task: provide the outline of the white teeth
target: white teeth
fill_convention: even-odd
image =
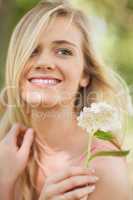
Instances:
[[[49,85],[54,85],[58,83],[58,80],[54,79],[32,79],[31,82],[34,83],[42,84]]]

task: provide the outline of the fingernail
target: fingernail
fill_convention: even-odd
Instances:
[[[91,186],[90,188],[90,192],[93,192],[95,190],[95,186]]]
[[[96,176],[88,176],[88,181],[93,181],[94,182],[99,180],[100,179]]]
[[[32,128],[28,128],[28,131],[33,131],[33,129]]]
[[[95,181],[99,180],[99,178],[95,176],[93,176],[93,177]]]
[[[34,132],[32,128],[28,128],[28,132],[31,134],[33,134],[33,132]]]

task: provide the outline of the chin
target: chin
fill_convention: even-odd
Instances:
[[[26,89],[21,90],[21,97],[26,104],[29,105],[30,108],[34,110],[36,109],[42,111],[40,110],[45,110],[45,107],[48,111],[48,109],[52,109],[59,108],[63,107],[69,104],[71,104],[72,98],[66,98],[61,91],[53,90],[46,90],[45,88],[45,93],[43,88],[37,90],[37,88],[32,89],[34,88],[25,87]]]

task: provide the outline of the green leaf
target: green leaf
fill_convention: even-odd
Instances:
[[[96,132],[95,132],[94,136],[98,138],[99,139],[106,140],[110,141],[110,140],[114,139],[114,137],[111,132],[106,132],[99,130]]]
[[[89,162],[95,158],[97,157],[104,156],[111,156],[124,157],[128,155],[130,151],[128,150],[124,150],[126,151],[101,151],[96,153],[92,155],[88,158],[88,162]]]

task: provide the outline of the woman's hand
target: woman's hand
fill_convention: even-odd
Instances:
[[[34,136],[33,131],[32,129],[28,129],[22,125],[18,124],[16,124],[12,126],[12,127],[5,137],[0,143],[0,185],[10,185],[15,184],[16,181],[20,174],[22,173],[26,166],[28,161],[30,150],[33,140]],[[20,145],[17,144],[20,137],[23,137],[23,140],[22,140]]]
[[[93,192],[95,189],[95,184],[98,179],[97,177],[93,175],[92,171],[90,169],[86,169],[79,167],[72,167],[68,169],[53,176],[49,177],[45,180],[45,184],[40,195],[40,196],[39,200],[68,200],[81,199]]]

